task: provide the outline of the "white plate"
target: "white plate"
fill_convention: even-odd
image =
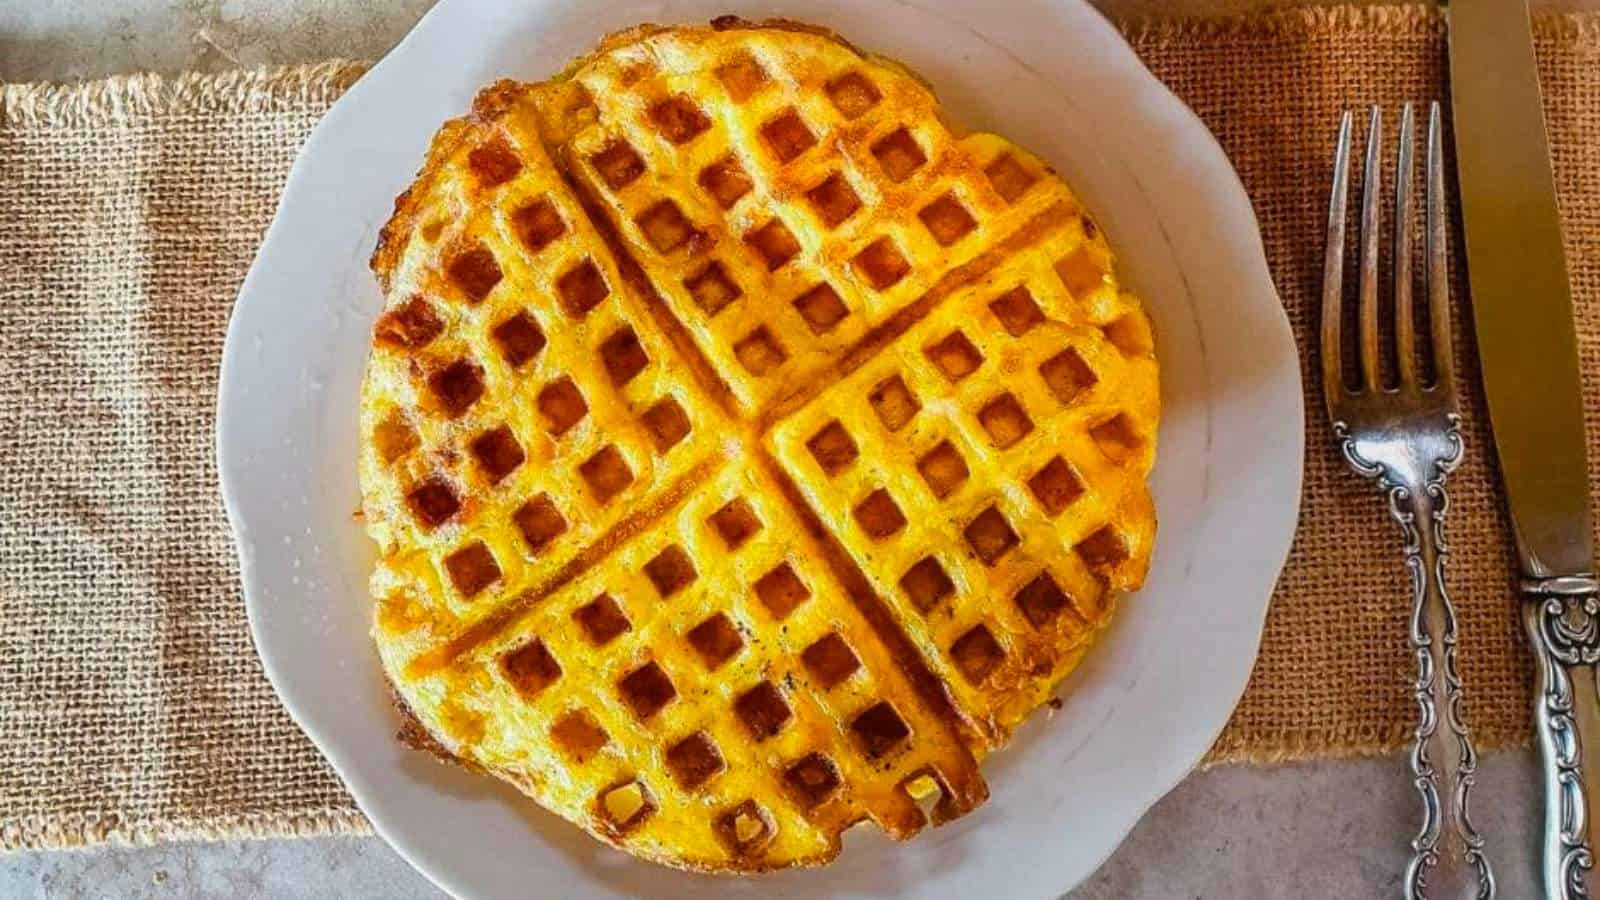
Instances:
[[[369,637],[371,546],[354,520],[358,389],[380,295],[365,263],[394,197],[412,179],[435,127],[466,109],[476,89],[497,77],[546,77],[611,30],[641,21],[704,21],[727,10],[726,0],[676,3],[446,0],[328,113],[295,164],[273,225],[240,293],[227,336],[218,409],[218,449],[223,491],[238,542],[250,619],[267,672],[291,714],[330,760],[378,831],[421,871],[454,894],[475,897],[606,895],[805,895],[1056,896],[1093,872],[1149,807],[1194,767],[1221,729],[1247,683],[1270,595],[1296,523],[1303,451],[1300,371],[1291,332],[1274,291],[1249,201],[1218,145],[1193,114],[1151,76],[1112,27],[1084,3],[962,0],[932,9],[901,0],[843,3],[801,0],[741,11],[824,24],[925,74],[960,121],[1008,135],[1054,163],[1095,213],[1122,257],[1125,277],[1151,305],[1163,370],[1164,417],[1153,487],[1161,524],[1148,586],[1126,601],[1111,631],[1065,690],[1065,708],[1029,724],[1010,748],[986,764],[993,798],[966,818],[897,847],[866,828],[849,833],[843,855],[830,867],[738,881],[677,873],[604,847],[508,788],[403,749]]]

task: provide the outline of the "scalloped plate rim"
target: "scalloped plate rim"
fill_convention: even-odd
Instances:
[[[316,128],[295,163],[271,228],[240,292],[227,335],[218,403],[217,453],[224,500],[240,551],[241,576],[245,586],[247,611],[255,641],[269,677],[291,715],[333,765],[377,830],[411,863],[445,889],[462,896],[492,896],[494,889],[477,878],[484,870],[461,872],[448,847],[418,837],[424,826],[381,793],[378,781],[393,774],[383,767],[409,768],[410,761],[395,752],[374,760],[355,755],[348,736],[339,732],[343,723],[332,720],[328,711],[318,705],[326,699],[310,696],[292,671],[295,650],[282,635],[295,633],[295,623],[282,621],[277,602],[283,594],[269,589],[266,579],[277,575],[263,570],[262,557],[277,549],[262,539],[274,526],[261,520],[260,501],[251,498],[248,480],[262,467],[261,447],[247,444],[245,416],[256,410],[246,402],[251,340],[260,336],[249,332],[250,320],[281,300],[270,292],[277,252],[294,237],[285,233],[285,210],[307,204],[305,172],[341,141],[353,140],[345,126],[355,109],[377,103],[377,97],[395,78],[415,77],[416,68],[425,68],[425,55],[436,50],[427,45],[469,16],[476,0],[446,0],[431,9],[401,44],[354,85]],[[1024,33],[1053,15],[1089,33],[1073,35],[1077,45],[1101,53],[1100,64],[1121,84],[1136,90],[1141,110],[1176,133],[1181,131],[1188,163],[1210,176],[1197,187],[1195,204],[1224,215],[1220,255],[1240,263],[1240,277],[1251,284],[1251,300],[1258,308],[1268,298],[1275,306],[1275,318],[1263,308],[1253,310],[1274,333],[1267,334],[1264,351],[1276,367],[1267,389],[1273,396],[1258,402],[1281,418],[1271,423],[1282,439],[1269,486],[1276,509],[1254,561],[1260,583],[1254,596],[1237,601],[1242,617],[1255,625],[1230,637],[1237,641],[1230,671],[1223,673],[1228,684],[1208,699],[1222,714],[1209,717],[1211,723],[1186,735],[1186,749],[1170,756],[1161,770],[1147,772],[1141,793],[1112,814],[1101,810],[1109,820],[1101,832],[1085,840],[1094,845],[1071,859],[1053,882],[1040,879],[1013,884],[1018,894],[1055,893],[1068,889],[1099,866],[1144,813],[1188,774],[1221,730],[1245,688],[1259,643],[1273,585],[1287,555],[1298,512],[1304,437],[1299,362],[1286,316],[1277,300],[1266,265],[1258,225],[1242,185],[1214,139],[1195,115],[1146,70],[1118,33],[1098,13],[1077,0],[1051,4],[1016,0],[1012,4],[1036,16],[984,19],[983,31],[964,23],[976,41],[1011,56],[1012,47],[1036,38]],[[856,841],[853,835],[836,866],[810,873],[784,873],[782,885],[766,879],[737,882],[682,875],[702,890],[721,885],[736,893],[740,884],[777,887],[780,892],[792,886],[805,887],[813,874],[825,880],[830,872],[847,871]],[[936,13],[918,4],[880,0],[880,8],[956,20],[975,13],[954,4]],[[602,850],[592,859],[579,860],[568,872],[588,864],[588,873],[603,872],[609,866],[648,866],[617,855],[622,861],[604,859]],[[898,851],[913,851],[921,842],[935,848],[961,843],[962,837],[949,837],[953,827],[932,832]],[[460,790],[465,779],[436,765],[417,777],[439,780],[445,791]],[[803,4],[782,4],[793,17],[819,21],[832,5],[817,2],[818,13],[792,11]],[[504,804],[509,791],[484,785],[480,799],[492,806]],[[985,769],[1015,768],[1014,756],[1002,756]],[[540,6],[557,7],[559,2],[529,4],[518,12],[532,17]],[[874,43],[860,33],[840,30],[870,48]],[[299,536],[283,532],[285,545],[303,546]],[[1051,80],[1020,58],[1014,61],[1046,81]],[[557,820],[554,824],[588,842],[589,838]],[[994,808],[1003,788],[996,784],[997,799],[974,816]],[[367,233],[374,231],[380,219],[363,222]],[[422,119],[429,134],[440,119]],[[370,667],[374,661],[370,654],[354,663]],[[304,449],[289,445],[284,450],[291,455]],[[1030,733],[1017,743],[1038,742]],[[307,544],[321,556],[321,543]],[[822,882],[813,877],[808,885],[813,890]],[[362,214],[378,217],[386,208]],[[352,309],[357,318],[371,310]],[[1031,753],[1021,747],[1006,754]],[[604,29],[597,29],[589,38],[597,39]],[[473,784],[487,780],[468,775]],[[490,15],[480,3],[477,12]],[[1162,551],[1158,538],[1158,561]]]

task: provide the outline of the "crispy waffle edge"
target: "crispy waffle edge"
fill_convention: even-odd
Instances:
[[[386,670],[385,681],[391,705],[400,720],[394,736],[396,741],[408,749],[425,754],[441,764],[458,767],[474,774],[499,778],[503,776],[455,754],[427,727],[405,699]],[[707,865],[673,856],[640,854],[639,850],[612,838],[605,830],[584,827],[584,832],[619,850],[655,863],[682,871],[713,875],[732,876],[755,875],[791,869],[817,868],[831,863],[842,850],[842,841],[836,840],[827,853],[814,857],[791,860],[784,864],[758,863],[754,865]],[[521,786],[512,781],[512,785],[520,790]]]
[[[414,227],[419,208],[418,198],[426,195],[445,162],[467,136],[472,125],[492,123],[506,112],[509,105],[522,90],[524,85],[502,78],[479,91],[468,115],[446,121],[432,139],[423,164],[411,184],[396,197],[392,214],[381,228],[369,264],[385,294],[389,290],[391,273],[398,263]],[[839,44],[864,59],[886,65],[912,78],[932,91],[932,85],[919,73],[894,58],[864,51],[831,29],[783,18],[771,18],[759,21],[748,20],[736,15],[723,15],[710,20],[712,30],[773,30],[820,36]],[[601,38],[591,52],[573,61],[549,81],[564,81],[602,55],[679,27],[644,23],[610,33]]]

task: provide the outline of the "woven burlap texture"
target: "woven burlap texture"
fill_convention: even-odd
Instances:
[[[212,427],[217,372],[229,306],[271,215],[293,157],[318,118],[363,69],[333,63],[274,72],[118,78],[75,87],[13,85],[0,88],[0,553],[0,848],[71,846],[102,842],[366,831],[361,813],[270,691],[250,642],[229,532],[217,492]],[[1256,206],[1274,276],[1303,348],[1315,313],[1331,130],[1342,108],[1443,98],[1443,23],[1423,7],[1302,11],[1246,20],[1142,22],[1126,31],[1148,66],[1198,112],[1224,145]],[[1412,726],[1403,580],[1396,535],[1372,487],[1348,474],[1336,459],[1306,367],[1308,445],[1301,527],[1276,594],[1252,683],[1210,761],[1272,760],[1382,753],[1403,745]],[[1488,441],[1469,341],[1460,342],[1469,457],[1452,482],[1451,581],[1461,613],[1463,674],[1471,697],[1468,713],[1485,749],[1525,742],[1529,664],[1513,626],[1512,555],[1486,455]],[[1537,34],[1576,295],[1592,437],[1600,435],[1600,19],[1541,18]]]

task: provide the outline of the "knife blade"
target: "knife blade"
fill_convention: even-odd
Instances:
[[[1534,724],[1541,752],[1545,817],[1541,842],[1541,867],[1546,898],[1600,896],[1591,834],[1600,816],[1600,588],[1594,577],[1583,403],[1571,293],[1526,0],[1456,0],[1448,5],[1450,84],[1468,276],[1484,391],[1523,575],[1521,616],[1535,662]]]
[[[1465,230],[1467,267],[1483,380],[1507,498],[1526,575],[1534,579],[1593,572],[1586,447],[1577,348],[1569,283],[1526,0],[1457,0],[1448,6],[1450,69],[1456,155]]]

